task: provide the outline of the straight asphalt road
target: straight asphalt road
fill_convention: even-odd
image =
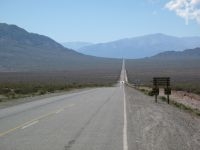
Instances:
[[[119,85],[114,87],[96,88],[75,93],[52,97],[26,103],[2,109],[0,109],[0,150],[200,150],[200,118],[178,109],[172,106],[162,102],[155,104],[153,98],[146,96],[132,88],[126,86],[124,83],[128,81],[124,64],[123,63]]]

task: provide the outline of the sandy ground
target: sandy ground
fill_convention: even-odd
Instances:
[[[194,94],[195,93],[190,93],[183,91],[177,91],[173,90],[170,96],[170,99],[177,102],[185,105],[190,107],[194,109],[198,109],[200,112],[200,95]],[[167,96],[164,93],[164,89],[162,88],[160,88],[159,92],[159,96]],[[140,87],[140,89],[144,89],[148,91],[152,89],[148,87]]]
[[[194,94],[195,93],[190,93],[182,91],[172,91],[172,95],[171,93],[170,98],[171,99],[179,103],[181,103],[190,107],[196,109],[200,110],[200,95]],[[164,90],[162,89],[160,89],[160,95],[163,96],[164,96]]]

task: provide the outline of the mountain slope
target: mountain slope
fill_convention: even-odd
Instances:
[[[94,44],[94,45],[84,47],[78,50],[80,52],[91,55],[95,56],[106,57],[119,58],[123,57],[128,58],[140,58],[152,56],[158,53],[166,51],[178,50],[188,49],[193,48],[200,47],[200,37],[185,37],[181,38],[162,34],[151,34],[153,35],[148,35],[139,37],[124,39],[107,43]]]
[[[0,71],[23,71],[46,70],[72,70],[92,68],[106,66],[105,64],[113,63],[112,60],[102,59],[94,57],[84,55],[69,49],[65,48],[64,47],[48,37],[41,35],[27,32],[27,31],[14,25],[10,25],[1,23],[0,26]],[[99,64],[96,66],[94,65]]]
[[[179,52],[173,51],[164,52],[151,57],[140,59],[132,59],[126,60],[126,66],[127,72],[129,79],[130,82],[134,83],[138,80],[145,84],[153,86],[151,80],[152,82],[153,77],[161,76],[167,76],[171,78],[171,84],[173,88],[178,89],[182,89],[190,91],[191,90],[194,92],[199,93],[200,91],[200,48],[196,48],[194,49],[190,49]]]
[[[168,51],[160,53],[152,57],[153,58],[168,59],[173,58],[178,59],[182,58],[181,59],[185,58],[183,59],[187,59],[200,58],[200,48],[196,48],[194,49],[189,49],[182,51]]]
[[[66,43],[61,43],[64,47],[76,50],[81,49],[79,48],[87,46],[92,45],[92,43],[86,42],[64,42]]]

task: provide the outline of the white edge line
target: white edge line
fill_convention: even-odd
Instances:
[[[55,112],[57,114],[65,110],[63,109],[61,109]]]
[[[67,107],[72,107],[76,104],[71,104]]]
[[[124,84],[123,86],[124,100],[124,120],[123,135],[123,150],[128,150],[127,133],[127,121],[126,106],[126,97],[125,93]]]
[[[39,120],[35,120],[37,121],[34,121],[22,127],[21,129],[24,129],[33,125],[39,122]]]

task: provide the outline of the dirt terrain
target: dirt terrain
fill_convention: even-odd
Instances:
[[[155,103],[154,98],[149,96],[145,95],[141,92],[129,87],[126,87],[127,111],[128,117],[127,115],[128,123],[128,139],[129,149],[134,150],[134,149],[139,150],[199,150],[200,146],[200,118],[197,116],[186,112],[180,109],[178,109],[172,105],[167,105],[166,102],[160,101],[157,103]]]
[[[200,110],[200,95],[198,95],[196,94],[183,91],[174,91],[173,89],[171,96],[170,94],[170,99],[177,102],[185,105],[191,107],[191,108]],[[164,96],[164,91],[162,88],[160,91],[160,95]]]

